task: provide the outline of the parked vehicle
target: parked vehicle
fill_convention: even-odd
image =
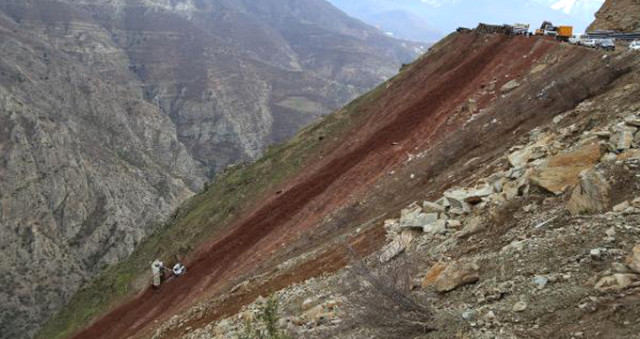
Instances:
[[[616,46],[614,41],[612,40],[614,39],[600,39],[598,40],[597,41],[597,48],[600,48],[608,51],[612,51],[615,50]]]
[[[633,50],[640,51],[640,40],[635,40],[637,41],[633,41],[629,46],[630,49]]]
[[[556,31],[557,33],[557,39],[561,41],[569,41],[570,38],[573,34],[573,27],[571,26],[558,26]]]
[[[554,36],[557,40],[562,41],[568,41],[573,34],[573,26],[554,26],[550,21],[544,21],[541,26],[540,29],[536,29],[535,34],[538,35]]]
[[[579,45],[587,47],[593,48],[597,47],[597,43],[596,39],[582,39],[581,41],[580,39]]]

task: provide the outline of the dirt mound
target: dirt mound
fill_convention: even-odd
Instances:
[[[636,0],[607,0],[596,14],[596,20],[588,27],[587,31],[604,30],[616,30],[624,32],[635,32],[640,30],[640,1]]]
[[[335,244],[338,236],[362,226],[374,216],[388,213],[425,192],[435,192],[470,177],[478,167],[463,165],[470,163],[480,164],[491,159],[513,141],[534,127],[597,93],[624,73],[625,69],[610,65],[595,51],[560,44],[544,38],[508,37],[500,35],[483,35],[472,33],[452,35],[396,78],[389,82],[376,98],[358,108],[368,116],[352,127],[347,139],[333,141],[322,158],[308,165],[299,177],[283,185],[282,192],[267,199],[243,219],[237,221],[228,234],[201,249],[189,264],[189,271],[184,277],[163,286],[159,291],[147,290],[76,335],[75,339],[122,338],[149,333],[156,326],[154,321],[163,321],[205,297],[215,295],[236,278],[255,272],[258,268],[281,263],[287,259],[327,244]],[[198,317],[185,322],[171,333],[179,333],[181,328],[219,317],[221,312],[204,312]],[[291,269],[289,282],[322,273],[322,269],[301,271],[302,263]],[[411,168],[419,168],[417,178],[411,182],[397,180],[394,171],[402,169],[406,176]],[[254,295],[281,287],[282,281],[257,286]],[[521,86],[508,93],[501,93],[500,87],[516,78]],[[239,298],[235,307],[249,299]],[[371,241],[369,247],[379,245],[379,241]],[[347,262],[341,258],[338,267]],[[378,221],[370,227],[381,226]]]

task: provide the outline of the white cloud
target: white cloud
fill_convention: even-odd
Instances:
[[[576,7],[580,7],[585,8],[591,10],[599,8],[604,2],[604,0],[553,0],[554,3],[550,7],[555,10],[560,10],[567,14],[571,14]]]

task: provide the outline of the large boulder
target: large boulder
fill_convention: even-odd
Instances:
[[[530,162],[545,157],[547,154],[551,145],[556,137],[553,133],[545,132],[538,132],[535,135],[534,140],[535,142],[519,149],[511,153],[508,157],[510,164],[515,168],[523,168]]]
[[[392,241],[383,248],[381,254],[379,258],[380,262],[384,263],[389,261],[397,256],[403,252],[418,235],[420,231],[407,229],[403,231]]]
[[[422,282],[423,287],[434,286],[436,290],[441,293],[445,293],[453,290],[461,286],[477,282],[479,279],[479,266],[473,263],[469,263],[455,262],[456,263],[444,264],[437,264],[432,267],[424,278]]]
[[[609,198],[611,187],[602,174],[595,170],[587,170],[581,174],[580,182],[575,187],[572,193],[569,203],[567,204],[567,208],[572,215],[587,213],[597,213],[606,211],[610,203]]]
[[[423,218],[422,214],[422,208],[416,203],[414,203],[409,206],[401,211],[400,223],[400,227],[423,227],[418,223],[418,219]]]
[[[481,202],[484,197],[488,197],[494,193],[494,188],[490,185],[486,184],[479,187],[468,189],[459,188],[446,191],[444,195],[450,205],[450,214],[459,215],[471,212],[470,204],[476,204]]]
[[[521,168],[527,165],[531,161],[542,158],[546,155],[546,151],[545,147],[535,145],[522,148],[512,153],[508,157],[509,163],[515,168]]]
[[[615,149],[619,151],[623,151],[627,149],[631,148],[632,144],[634,140],[634,136],[638,129],[635,127],[627,125],[616,126],[616,132],[611,136],[610,141],[614,146]]]
[[[443,205],[437,203],[426,201],[424,201],[423,206],[422,208],[425,213],[444,213],[446,209]]]
[[[545,164],[533,172],[530,178],[532,183],[554,194],[563,194],[568,187],[576,185],[580,179],[580,173],[585,170],[590,169],[598,162],[602,155],[602,151],[600,145],[596,143],[592,143],[554,156],[547,160]]]

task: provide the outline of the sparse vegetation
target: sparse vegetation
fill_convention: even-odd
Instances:
[[[361,328],[375,329],[385,334],[385,338],[414,338],[428,333],[434,330],[431,324],[433,317],[431,309],[421,300],[411,293],[411,268],[406,260],[400,258],[393,264],[375,273],[361,259],[355,259],[351,269],[354,278],[351,282],[350,288],[352,292],[346,305],[346,311],[352,325],[356,324]]]
[[[279,313],[279,301],[273,296],[271,296],[260,309],[254,322],[246,319],[242,333],[238,334],[238,339],[293,339],[285,331],[280,328],[279,323],[280,318]]]

